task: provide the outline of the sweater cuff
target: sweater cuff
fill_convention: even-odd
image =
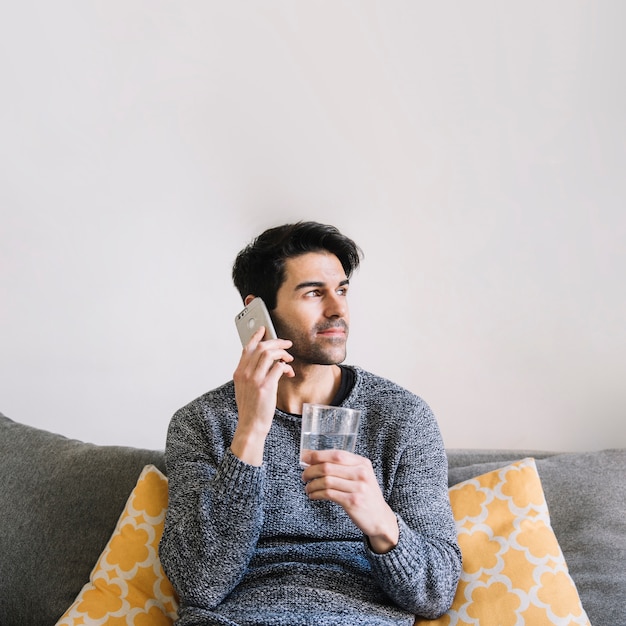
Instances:
[[[215,479],[216,491],[221,497],[235,501],[241,500],[261,502],[262,498],[265,475],[265,466],[259,467],[247,464],[234,455],[228,447],[218,468]]]
[[[369,559],[375,568],[388,573],[402,571],[406,570],[409,566],[410,560],[406,551],[405,542],[405,537],[410,531],[401,517],[396,514],[399,530],[398,544],[386,553],[378,553],[373,551],[366,536],[364,539]]]

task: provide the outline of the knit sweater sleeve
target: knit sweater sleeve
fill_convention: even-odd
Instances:
[[[400,532],[398,545],[386,554],[377,554],[368,549],[367,554],[375,577],[388,596],[399,606],[415,614],[428,618],[436,618],[448,610],[454,597],[461,570],[461,556],[457,541],[456,528],[450,505],[447,484],[447,458],[437,422],[428,405],[421,399],[407,392],[398,392],[397,387],[384,404],[398,418],[375,430],[378,444],[387,437],[389,442],[381,451],[385,497],[397,517]]]
[[[254,552],[261,531],[263,520],[262,497],[265,472],[263,468],[246,465],[215,440],[216,436],[208,425],[210,417],[203,414],[198,401],[176,412],[170,424],[165,456],[169,483],[169,503],[159,553],[164,570],[184,605],[211,609],[218,605],[240,581]]]
[[[398,514],[397,516],[400,533],[398,545],[386,554],[377,554],[368,549],[368,555],[374,575],[388,595],[399,606],[417,615],[430,619],[437,618],[448,610],[452,603],[460,575],[461,563],[460,552],[454,541],[433,537],[410,528]]]

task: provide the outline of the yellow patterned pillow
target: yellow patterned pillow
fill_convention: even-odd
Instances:
[[[463,570],[452,608],[443,617],[433,621],[416,620],[416,624],[450,626],[499,626],[590,625],[574,583],[571,578],[557,539],[551,527],[548,510],[534,460],[529,458],[451,487],[449,491],[463,558]]]
[[[174,591],[164,574],[158,556],[158,545],[162,533],[168,498],[166,477],[154,466],[148,465],[143,470],[128,500],[114,532],[92,572],[89,580],[72,605],[60,619],[55,626],[75,626],[88,624],[95,626],[170,626],[177,617],[178,602]]]

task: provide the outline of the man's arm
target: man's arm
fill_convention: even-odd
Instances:
[[[404,422],[404,429],[395,433],[394,440],[398,442],[399,461],[394,470],[393,485],[386,501],[368,459],[342,451],[319,451],[307,453],[310,466],[302,473],[310,499],[326,499],[340,504],[368,539],[370,564],[380,585],[398,605],[420,616],[435,618],[445,612],[452,602],[461,570],[461,556],[456,540],[456,530],[450,506],[447,488],[447,462],[438,427],[429,407],[420,400],[415,407],[416,413]]]
[[[305,491],[311,500],[330,500],[342,506],[355,525],[365,534],[372,550],[380,554],[388,552],[397,545],[399,537],[399,528],[396,515],[385,500],[373,471],[372,465],[369,459],[341,450],[323,450],[319,451],[305,450],[303,460],[310,465],[304,471],[302,477],[306,484]]]
[[[446,612],[452,604],[461,572],[461,553],[458,546],[456,528],[450,505],[447,486],[447,462],[443,448],[432,439],[431,446],[418,447],[408,446],[395,476],[393,491],[389,499],[389,504],[397,516],[400,531],[398,545],[388,553],[380,555],[370,552],[369,559],[375,576],[387,593],[399,605],[422,617],[434,619]]]
[[[166,449],[169,501],[159,553],[164,570],[177,592],[183,604],[210,609],[218,605],[238,583],[244,575],[261,531],[264,476],[263,468],[244,464],[227,449],[228,439],[221,440],[222,431],[205,426],[206,422],[217,421],[218,413],[205,413],[204,408],[193,403],[174,416],[170,425]]]
[[[238,416],[237,427],[231,445],[231,450],[239,459],[248,464],[258,466],[262,465],[265,441],[271,426],[276,407],[278,383],[282,376],[293,377],[295,373],[289,363],[294,359],[286,350],[292,345],[291,341],[281,339],[262,341],[265,330],[262,326],[244,348],[239,364],[233,376],[235,387]]]
[[[261,342],[264,330],[260,329],[245,348],[234,376],[235,392],[229,398],[202,405],[196,402],[175,414],[169,429],[166,453],[169,486],[169,503],[160,550],[164,570],[184,603],[212,609],[236,586],[245,573],[256,546],[262,526],[263,487],[265,472],[262,466],[265,441],[274,416],[278,381],[282,375],[294,375],[289,362],[292,358],[284,349],[292,344],[284,340]],[[230,438],[226,424],[236,420],[234,435]]]

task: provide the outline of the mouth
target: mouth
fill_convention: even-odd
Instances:
[[[336,324],[337,325],[323,327],[318,329],[317,332],[318,336],[325,337],[325,338],[342,339],[346,337],[347,333],[347,327],[346,323]]]
[[[323,337],[336,338],[346,337],[346,332],[342,329],[332,329],[334,330],[330,330],[318,332],[318,335]]]

